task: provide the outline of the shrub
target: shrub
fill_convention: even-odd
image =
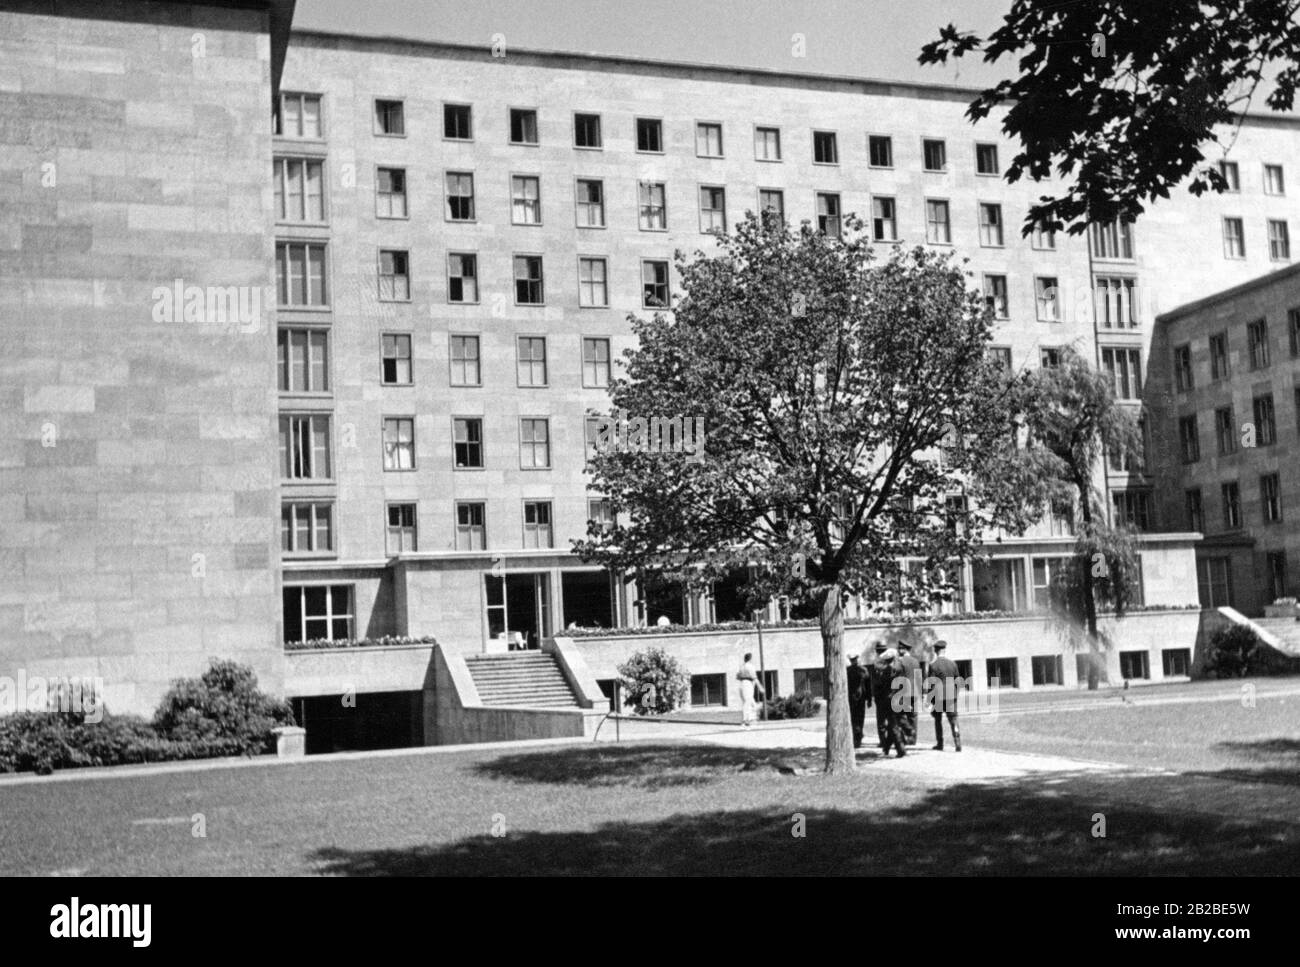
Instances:
[[[679,661],[661,648],[652,647],[634,654],[618,668],[626,705],[632,706],[637,715],[663,715],[685,704],[689,693],[689,676]]]
[[[1208,644],[1205,665],[1206,674],[1219,678],[1243,677],[1250,673],[1264,670],[1259,637],[1253,629],[1244,625],[1233,624],[1215,631]]]
[[[287,702],[270,697],[258,689],[256,677],[251,667],[227,660],[213,660],[211,666],[199,679],[177,679],[163,698],[154,716],[153,725],[159,735],[173,741],[211,745],[218,740],[230,740],[230,746],[250,755],[271,751],[274,744],[273,728],[294,723],[292,712]]]
[[[79,766],[89,764],[75,747],[75,731],[78,727],[76,720],[56,712],[41,712],[23,711],[0,718],[0,772],[32,771],[46,776],[55,769]]]
[[[807,718],[816,717],[821,711],[816,699],[809,692],[803,692],[792,695],[770,699],[766,703],[766,718],[770,720]]]

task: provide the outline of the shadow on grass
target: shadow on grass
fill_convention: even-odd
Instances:
[[[571,746],[548,752],[529,752],[505,755],[477,764],[474,771],[485,778],[518,782],[607,787],[629,787],[649,790],[687,786],[702,786],[744,771],[800,768],[821,771],[825,756],[824,751],[807,749],[743,749],[694,743],[674,744],[633,743],[624,745]]]
[[[1300,786],[1300,740],[1287,738],[1271,738],[1251,741],[1233,741],[1217,743],[1216,748],[1251,761],[1251,765],[1212,771],[1199,771],[1192,774],[1238,782],[1263,783],[1277,785]]]
[[[1039,779],[991,785],[964,785],[931,792],[907,807],[879,813],[842,808],[810,809],[803,813],[806,836],[793,837],[794,818],[788,808],[774,806],[746,810],[681,813],[658,820],[605,822],[588,830],[542,831],[517,828],[500,837],[471,836],[450,843],[377,850],[324,849],[312,855],[320,873],[335,875],[761,875],[784,876],[817,875],[1283,875],[1300,868],[1300,831],[1293,825],[1208,815],[1170,813],[1167,807],[1117,805],[1107,799],[1105,787],[1075,779],[1046,790]],[[1106,837],[1093,836],[1098,812],[1106,816]]]

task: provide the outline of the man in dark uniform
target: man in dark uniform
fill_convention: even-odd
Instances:
[[[886,648],[883,642],[876,646],[877,658],[869,670],[870,688],[868,704],[874,703],[880,744],[883,754],[887,756],[892,745],[896,749],[898,757],[903,757],[906,753],[900,727],[899,717],[894,707],[896,696],[895,680],[904,673],[896,653]]]
[[[961,683],[956,663],[946,657],[946,641],[940,640],[934,644],[935,659],[930,663],[926,682],[931,712],[934,721],[937,742],[933,749],[943,751],[943,718],[946,714],[951,729],[956,750],[960,752],[962,747],[958,719],[958,689]]]
[[[848,690],[853,736],[854,748],[860,748],[863,739],[865,710],[869,700],[868,673],[861,665],[857,654],[852,654],[847,670]]]
[[[901,639],[897,644],[899,664],[903,667],[905,684],[898,692],[898,699],[901,703],[899,714],[899,722],[905,742],[908,746],[915,745],[917,738],[917,704],[920,693],[921,675],[921,664],[911,653],[911,644]]]

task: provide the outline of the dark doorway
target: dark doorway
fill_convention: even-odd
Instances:
[[[571,626],[609,628],[614,626],[614,618],[610,575],[607,571],[591,572],[575,572],[561,573],[561,584],[563,603],[563,627],[567,628]]]
[[[728,572],[726,576],[713,584],[714,620],[719,622],[752,620],[752,614],[747,607],[745,589],[749,579],[748,568],[736,568]]]
[[[671,624],[681,625],[686,623],[685,612],[684,590],[681,581],[647,578],[643,591],[646,607],[646,620],[648,625],[657,625],[661,617],[666,617]]]
[[[291,700],[296,721],[306,729],[306,751],[308,755],[335,752],[403,748],[423,745],[423,693],[419,691],[387,692],[301,697]]]

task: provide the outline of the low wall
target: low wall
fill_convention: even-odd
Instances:
[[[974,690],[987,690],[986,662],[991,659],[1014,659],[1020,690],[1086,687],[1086,672],[1081,676],[1075,660],[1076,651],[1063,640],[1054,622],[1042,615],[1024,617],[943,621],[845,627],[845,653],[873,655],[875,642],[882,640],[891,645],[904,637],[922,652],[940,638],[948,642],[947,656],[956,661],[970,660]],[[662,647],[681,661],[690,675],[725,675],[727,705],[736,702],[732,677],[745,652],[753,652],[757,665],[760,653],[757,633],[729,631],[684,632],[600,637],[556,638],[580,651],[597,680],[617,679],[617,667],[634,653],[648,647]],[[1202,615],[1198,609],[1137,612],[1121,619],[1105,618],[1100,624],[1112,637],[1112,646],[1102,654],[1108,680],[1121,681],[1120,651],[1146,652],[1150,681],[1164,681],[1163,650],[1189,649],[1192,669],[1199,665]],[[788,694],[795,689],[795,670],[823,668],[824,664],[821,636],[815,628],[762,629],[764,670],[776,673],[779,693]],[[1032,658],[1061,655],[1062,684],[1033,686]]]
[[[427,690],[433,687],[432,662],[433,644],[370,646],[349,648],[286,650],[284,665],[285,697],[292,697],[354,693]]]

